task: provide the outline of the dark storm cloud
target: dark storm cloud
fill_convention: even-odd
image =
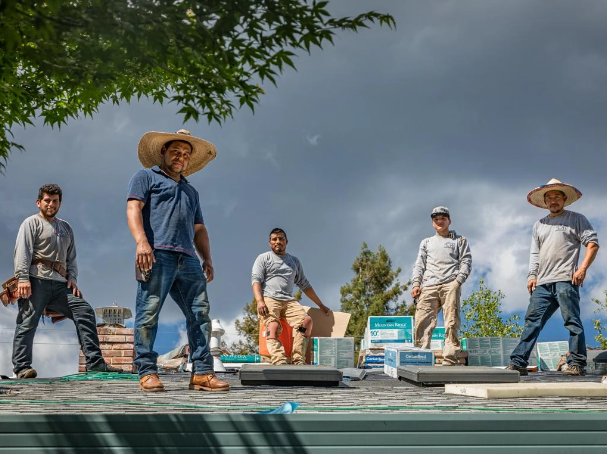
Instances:
[[[218,146],[218,158],[190,179],[200,193],[211,242],[217,279],[209,286],[213,318],[232,321],[251,298],[250,273],[255,256],[267,249],[268,230],[279,225],[289,233],[289,251],[300,257],[307,274],[322,299],[333,309],[339,309],[339,288],[353,276],[350,267],[365,240],[373,250],[383,243],[397,266],[402,266],[401,282],[407,281],[421,238],[433,234],[428,215],[433,206],[445,204],[452,209],[455,228],[471,240],[476,274],[464,288],[469,294],[481,274],[508,295],[508,308],[520,310],[526,306],[525,284],[530,228],[543,213],[525,202],[526,192],[554,177],[578,186],[586,196],[574,208],[586,214],[603,232],[607,214],[601,207],[604,183],[607,95],[607,3],[600,1],[386,1],[330,2],[335,14],[352,15],[370,8],[395,15],[397,30],[375,27],[356,34],[338,31],[334,46],[297,57],[298,71],[286,70],[276,88],[269,86],[254,115],[244,110],[223,125],[188,124],[184,127]],[[58,132],[40,126],[16,133],[28,152],[12,154],[5,177],[0,177],[0,244],[1,248],[0,274],[11,275],[14,240],[20,222],[34,211],[37,187],[46,182],[58,182],[66,192],[60,215],[74,226],[79,254],[81,286],[94,307],[116,303],[134,309],[133,242],[125,221],[125,196],[128,180],[140,166],[135,153],[139,137],[148,130],[174,131],[182,127],[174,105],[159,106],[146,102],[105,107],[91,120],[72,121]],[[606,284],[600,252],[587,291],[598,297]],[[167,331],[184,320],[175,305],[168,300],[161,319]]]

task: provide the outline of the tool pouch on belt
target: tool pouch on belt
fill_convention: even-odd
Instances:
[[[51,321],[53,324],[64,320],[68,318],[67,317],[59,313],[45,308],[43,312],[43,316],[50,317]]]
[[[67,271],[61,263],[54,261],[47,260],[41,259],[36,259],[32,260],[32,265],[36,265],[41,264],[48,268],[49,268],[55,271],[59,274],[64,278],[67,279]]]
[[[6,281],[2,285],[3,289],[0,293],[0,299],[2,303],[5,307],[9,304],[15,304],[18,300],[18,280],[16,277],[12,277]]]

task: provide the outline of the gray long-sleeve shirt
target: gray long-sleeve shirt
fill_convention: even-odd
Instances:
[[[32,265],[32,260],[39,259],[58,262],[66,269],[68,280],[77,281],[78,270],[76,260],[76,250],[72,228],[66,221],[56,218],[52,223],[37,214],[25,219],[21,225],[17,237],[14,254],[14,267],[15,275],[21,283],[28,281],[30,276],[42,279],[55,280],[65,282],[65,278],[55,271],[42,264]]]
[[[286,253],[283,256],[275,254],[272,250],[259,255],[254,263],[252,271],[252,284],[260,283],[262,287],[262,292],[263,296],[275,299],[281,301],[289,301],[293,300],[293,294],[294,284],[304,291],[311,287],[304,273],[303,268],[300,262],[296,257]]]
[[[555,217],[546,216],[534,224],[532,235],[528,280],[537,279],[537,285],[563,281],[571,281],[578,266],[581,245],[587,246],[590,242],[598,244],[598,236],[585,216],[575,212],[565,210],[563,214]]]
[[[465,282],[471,272],[472,258],[467,239],[452,232],[452,236],[444,237],[437,234],[421,241],[417,258],[414,267],[411,280],[413,287],[419,286],[423,287],[447,283],[456,279],[461,285]]]

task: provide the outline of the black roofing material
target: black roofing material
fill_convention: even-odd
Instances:
[[[335,368],[330,366],[288,365],[243,364],[239,372],[239,376],[242,385],[249,386],[261,386],[265,385],[276,386],[339,386],[339,383],[342,379],[342,372]]]
[[[440,386],[448,384],[483,383],[518,383],[520,379],[519,372],[497,368],[477,366],[445,366],[441,367],[433,366],[429,367],[419,366],[398,366],[397,371],[398,378],[421,386]]]

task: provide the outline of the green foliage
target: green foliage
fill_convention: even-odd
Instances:
[[[600,349],[607,349],[607,339],[604,334],[605,328],[601,319],[602,318],[597,317],[592,319],[594,329],[598,333],[595,335],[595,339],[599,344]],[[604,302],[594,298],[591,300],[599,306],[594,312],[595,315],[602,314],[604,315],[607,314],[607,291],[604,291],[605,295]]]
[[[377,252],[370,251],[366,243],[362,243],[360,255],[354,261],[352,268],[355,274],[350,282],[341,287],[341,311],[352,314],[345,336],[354,336],[357,340],[363,338],[368,317],[384,315],[411,315],[415,312],[413,305],[409,306],[403,301],[398,301],[403,292],[407,290],[409,284],[401,285],[398,280],[401,268],[393,270],[391,260],[385,249],[380,245]]]
[[[243,309],[243,317],[239,320],[235,320],[235,328],[240,337],[237,341],[230,344],[227,349],[232,355],[244,355],[259,354],[259,321],[257,313],[257,304],[254,297],[251,302],[245,305]]]
[[[504,297],[503,293],[499,290],[495,292],[488,288],[482,279],[479,280],[479,288],[471,294],[469,298],[465,299],[462,304],[462,316],[463,326],[460,332],[460,337],[518,337],[522,334],[523,326],[519,325],[519,315],[513,315],[504,322],[500,306],[500,302]]]
[[[147,97],[158,103],[175,102],[184,121],[204,118],[209,122],[221,122],[233,115],[234,110],[246,106],[253,110],[263,92],[260,84],[267,80],[275,85],[278,76],[287,67],[295,68],[293,59],[297,50],[310,51],[332,42],[336,30],[357,31],[375,22],[392,28],[396,25],[392,16],[371,11],[352,17],[334,18],[327,12],[327,1],[283,0],[192,0],[179,2],[139,0],[2,0],[0,4],[0,90],[2,101],[0,112],[0,171],[10,150],[24,148],[13,141],[12,129],[14,125],[31,125],[34,118],[39,117],[52,127],[64,125],[69,118],[92,116],[101,104],[108,101],[116,103]]]
[[[243,317],[239,320],[235,320],[235,328],[240,338],[236,341],[230,344],[225,346],[226,350],[235,355],[244,355],[259,354],[259,319],[257,313],[257,304],[254,297],[251,302],[245,305],[243,309]],[[302,294],[301,289],[294,295],[294,299],[301,300]]]

